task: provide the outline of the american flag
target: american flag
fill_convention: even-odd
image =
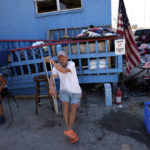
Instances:
[[[130,71],[140,63],[140,55],[138,51],[138,49],[135,42],[132,31],[129,21],[126,11],[125,4],[124,6],[124,2],[123,0],[119,0],[118,18],[117,29],[117,33],[122,35],[124,37],[126,45],[125,43],[126,53],[125,52],[126,63],[126,70],[127,74],[130,74]]]

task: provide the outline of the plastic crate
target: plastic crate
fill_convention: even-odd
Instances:
[[[144,123],[146,127],[148,134],[150,134],[150,102],[145,102],[144,115]]]

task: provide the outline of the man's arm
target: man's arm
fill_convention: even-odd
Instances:
[[[68,68],[64,68],[56,63],[48,56],[49,57],[45,57],[45,61],[48,62],[52,63],[56,69],[63,73],[71,72],[72,71]]]
[[[0,84],[1,82],[0,89],[0,93],[5,86],[6,84],[6,81],[2,75],[0,75]]]
[[[64,68],[56,63],[51,59],[52,60],[50,60],[52,64],[53,64],[56,69],[63,73],[71,72],[72,71],[68,68]]]

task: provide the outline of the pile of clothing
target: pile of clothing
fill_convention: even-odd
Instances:
[[[139,54],[140,52],[140,56],[141,64],[144,64],[144,68],[147,68],[148,69],[145,75],[144,76],[145,81],[146,80],[150,80],[149,67],[150,69],[150,44],[143,43],[141,44],[142,43],[137,43]]]
[[[140,52],[141,63],[143,63],[150,62],[150,44],[141,43],[143,44],[141,44],[137,43],[139,54]]]
[[[109,29],[105,28],[97,28],[93,26],[95,25],[90,25],[88,29],[86,29],[82,30],[80,34],[77,35],[77,37],[93,37],[108,36],[114,36],[117,34],[115,33]]]

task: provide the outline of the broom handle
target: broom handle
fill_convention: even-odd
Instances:
[[[47,77],[48,83],[50,84],[49,76],[48,75],[47,67],[45,61],[45,60],[46,59],[42,58],[44,62],[45,69]]]
[[[55,110],[57,115],[59,114],[58,106],[57,101],[56,94],[55,96],[51,96],[53,97]],[[53,77],[53,81],[55,88],[56,88],[54,76],[51,77]],[[50,61],[51,73],[52,75],[52,65]]]
[[[57,95],[53,96],[52,96],[54,104],[55,111],[57,115],[59,114],[57,101],[56,96]],[[43,59],[44,63],[47,77],[47,79],[50,86],[50,80],[48,74],[47,66],[46,65],[44,57]],[[52,71],[52,65],[50,61],[51,73]],[[55,85],[55,80],[53,76],[54,87]]]

